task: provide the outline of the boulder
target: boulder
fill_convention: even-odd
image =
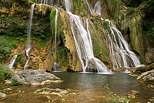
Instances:
[[[137,80],[139,80],[141,82],[150,84],[154,85],[154,69],[143,73],[139,76],[138,76]]]
[[[55,82],[54,83],[56,82],[54,81],[59,81],[60,83],[60,78],[59,78],[54,75],[50,73],[48,73],[44,71],[36,70],[32,70],[28,69],[26,70],[20,71],[16,71],[15,76],[12,77],[12,81],[13,80],[17,81],[22,84],[33,85],[43,85],[47,83],[47,84]]]

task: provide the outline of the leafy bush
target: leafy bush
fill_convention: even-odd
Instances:
[[[26,25],[11,25],[13,26],[9,26],[9,27],[6,31],[6,35],[9,36],[26,36],[27,32],[27,28]]]
[[[19,81],[15,80],[11,80],[12,85],[15,86],[21,85],[21,83]]]
[[[128,7],[127,10],[128,14],[130,15],[134,13],[135,11],[135,9],[131,7]]]
[[[6,66],[1,64],[0,67],[0,82],[4,82],[4,80],[8,79],[12,79],[11,78],[14,74],[15,73]]]

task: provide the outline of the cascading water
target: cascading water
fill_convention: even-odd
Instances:
[[[12,69],[17,57],[17,55],[14,55],[8,65],[8,68]]]
[[[102,10],[101,5],[99,0],[98,0],[95,5],[93,11],[93,13],[95,13],[99,15],[101,15],[101,8]]]
[[[70,16],[70,22],[71,28],[75,43],[77,52],[82,66],[83,72],[86,72],[88,68],[89,70],[92,69],[97,69],[98,72],[109,73],[110,73],[110,72],[104,64],[98,59],[94,57],[92,43],[91,37],[90,33],[88,29],[89,24],[88,19],[86,21],[87,27],[86,29],[83,25],[83,23],[79,16],[72,14],[70,11],[71,8],[69,8],[71,4],[69,1],[70,0],[65,0],[65,4],[67,9],[66,10]]]
[[[71,12],[71,0],[65,0],[66,11]]]
[[[91,9],[91,8],[88,1],[86,0],[85,0],[90,12],[91,15],[93,12]]]
[[[91,8],[88,1],[86,0],[85,0],[91,14],[96,13],[96,14],[101,15],[101,10],[102,8],[101,7],[100,0],[98,0],[94,6],[94,8],[92,10]]]
[[[31,11],[29,19],[28,27],[27,32],[28,30],[27,35],[27,45],[25,49],[26,55],[28,58],[24,67],[24,69],[27,69],[28,68],[29,58],[30,60],[29,52],[31,49],[31,31],[32,21],[33,15],[35,4],[35,3],[31,5]]]
[[[81,64],[82,64],[83,72],[86,72],[87,69],[92,69],[96,68],[98,72],[102,72],[106,73],[109,72],[109,71],[105,65],[98,59],[94,57],[92,45],[92,42],[90,32],[84,28],[82,21],[79,16],[73,14],[69,12],[68,13],[70,16],[71,29],[73,34],[74,39],[76,46],[77,51]],[[87,24],[87,29],[88,29],[88,24],[89,26],[88,20],[86,20]]]
[[[111,34],[108,34],[109,46],[111,61],[112,59],[113,68],[119,68],[126,67],[124,68],[132,67],[136,67],[141,66],[140,62],[138,58],[135,54],[135,53],[129,50],[129,48],[128,44],[125,40],[123,36],[120,31],[116,28],[116,26],[112,24],[112,22],[107,19],[105,20],[109,22],[110,31],[111,29]],[[99,15],[101,15],[101,8],[102,10],[101,5],[99,0],[98,0],[95,5],[93,10],[91,10],[91,9],[87,0],[86,0],[87,6],[88,4],[89,10],[92,12],[90,13],[95,13]]]
[[[138,58],[135,54],[135,53],[130,50],[129,47],[128,43],[126,41],[121,33],[112,22],[111,23],[108,19],[104,20],[107,21],[109,25],[110,31],[110,33],[108,33],[108,42],[110,53],[110,55],[112,62],[114,68],[123,68],[136,67],[141,66],[141,64]]]
[[[57,68],[57,64],[58,66],[57,59],[57,53],[56,55],[57,47],[57,26],[58,14],[58,9],[56,9],[55,20],[55,56],[54,69],[56,72]]]

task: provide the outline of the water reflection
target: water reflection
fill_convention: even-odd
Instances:
[[[91,92],[95,91],[101,92],[99,93],[103,92],[103,87],[107,85],[112,91],[119,95],[126,95],[132,90],[142,91],[140,95],[145,95],[145,93],[149,95],[154,95],[154,89],[151,89],[147,88],[136,81],[136,77],[129,76],[128,74],[122,73],[115,73],[111,75],[101,75],[90,73],[85,73],[87,74],[81,73],[73,73],[61,72],[59,73],[53,73],[57,76],[61,78],[61,79],[65,81],[61,84],[59,84],[60,88],[69,89],[67,88],[74,89],[82,91],[87,91]]]

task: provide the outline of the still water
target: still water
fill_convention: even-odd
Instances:
[[[128,74],[122,73],[106,74],[86,73],[79,73],[61,72],[54,72],[52,73],[59,77],[64,81],[61,83],[57,83],[48,85],[36,86],[14,86],[3,84],[0,85],[0,93],[3,89],[7,88],[11,88],[12,89],[11,93],[7,93],[8,97],[1,102],[4,103],[45,103],[47,102],[46,95],[40,95],[34,94],[34,91],[41,88],[59,88],[69,90],[78,91],[76,92],[80,94],[79,95],[74,95],[76,96],[70,95],[63,98],[68,101],[63,102],[59,101],[60,102],[51,102],[54,103],[109,103],[104,101],[106,100],[102,98],[104,97],[102,96],[109,98],[107,97],[108,93],[107,91],[106,93],[106,87],[108,87],[110,91],[119,96],[123,96],[127,97],[130,92],[130,91],[134,90],[135,91],[139,91],[139,94],[135,95],[135,98],[130,101],[130,103],[146,103],[148,102],[150,98],[154,97],[154,90],[153,88],[149,88],[144,85],[137,82],[136,77],[129,76]],[[57,96],[51,98],[57,98],[62,100],[62,98],[59,98]],[[90,99],[95,100],[94,102],[90,102]]]

